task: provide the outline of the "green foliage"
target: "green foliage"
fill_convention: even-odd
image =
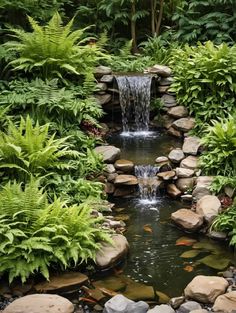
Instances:
[[[105,230],[100,228],[101,219],[94,218],[91,214],[91,210],[87,205],[73,206],[69,207],[59,199],[55,199],[51,204],[48,203],[47,194],[41,189],[39,189],[39,181],[32,181],[23,189],[21,185],[16,183],[6,185],[0,193],[0,272],[4,273],[8,273],[10,282],[16,277],[20,277],[23,283],[28,278],[30,274],[40,272],[45,278],[49,279],[49,267],[55,266],[65,268],[75,266],[79,263],[95,258],[95,253],[99,249],[101,241],[110,241],[108,234]]]
[[[170,62],[173,69],[175,81],[172,85],[171,91],[176,92],[177,100],[179,104],[187,106],[192,114],[196,117],[198,125],[202,123],[208,123],[213,119],[220,117],[223,118],[234,112],[235,108],[236,84],[236,46],[230,47],[225,44],[216,46],[211,42],[207,42],[205,45],[199,43],[197,47],[191,47],[187,45],[184,48],[173,50],[171,62]]]
[[[194,43],[198,41],[204,42],[208,40],[211,40],[218,44],[223,42],[234,43],[236,38],[236,4],[235,0],[210,0],[206,1],[192,0],[184,1],[177,11],[174,16],[174,21],[176,21],[178,25],[177,39],[183,42]]]
[[[235,117],[230,116],[228,119],[222,119],[219,121],[213,121],[213,126],[208,126],[206,133],[203,138],[202,142],[206,149],[203,153],[200,158],[200,162],[206,174],[220,175],[232,177],[236,176],[236,122]]]
[[[226,187],[229,187],[233,189],[234,191],[236,188],[236,177],[221,176],[218,176],[214,177],[210,190],[215,193],[218,194]]]
[[[64,27],[62,24],[62,20],[59,13],[55,13],[46,26],[40,26],[33,18],[28,17],[33,32],[29,33],[19,29],[11,29],[11,30],[16,41],[11,41],[4,43],[8,51],[16,51],[19,57],[9,63],[14,69],[35,74],[45,79],[48,78],[58,77],[64,79],[67,73],[75,75],[85,75],[92,70],[99,60],[107,58],[102,52],[98,45],[89,45],[88,42],[90,38],[84,38],[85,29],[78,29],[73,31],[74,18],[69,21]]]

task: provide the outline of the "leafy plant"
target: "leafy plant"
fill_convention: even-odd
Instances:
[[[16,41],[11,41],[4,43],[8,51],[16,51],[20,56],[8,64],[14,68],[14,69],[35,74],[45,79],[57,77],[64,79],[67,73],[75,75],[86,75],[86,73],[91,72],[98,61],[106,58],[105,54],[103,54],[99,46],[95,44],[91,45],[87,43],[91,38],[84,38],[85,29],[78,29],[73,31],[74,17],[64,26],[62,24],[62,20],[59,13],[55,13],[49,22],[46,26],[40,26],[33,18],[28,17],[33,32],[29,33],[19,29],[11,29],[11,30]]]
[[[211,191],[217,194],[219,194],[225,187],[229,187],[233,189],[234,190],[236,190],[236,177],[221,176],[218,176],[214,177],[212,184],[210,188]]]
[[[187,106],[191,112],[196,118],[198,126],[197,131],[201,130],[202,123],[208,123],[213,119],[227,117],[228,114],[232,114],[235,110],[236,80],[236,46],[230,47],[225,44],[215,46],[212,42],[208,42],[204,45],[199,43],[197,47],[191,47],[187,45],[183,48],[173,50],[171,62],[170,63],[173,69],[174,75],[174,82],[171,89],[176,93],[178,103]]]
[[[236,126],[235,117],[231,116],[227,119],[222,119],[219,121],[212,121],[213,126],[208,126],[207,131],[202,140],[202,142],[206,149],[200,158],[200,162],[206,174],[220,175],[232,177],[236,176]]]
[[[39,188],[39,181],[32,180],[23,188],[21,184],[14,183],[12,184],[8,183],[0,192],[0,261],[0,273],[8,273],[10,283],[16,277],[20,277],[23,283],[28,278],[30,274],[40,272],[45,278],[49,279],[49,269],[53,266],[61,267],[63,269],[77,265],[90,259],[94,259],[97,251],[99,250],[101,241],[111,242],[107,231],[98,227],[102,220],[91,216],[91,210],[87,205],[73,206],[67,207],[66,203],[57,198],[49,205],[47,195],[43,190]]]

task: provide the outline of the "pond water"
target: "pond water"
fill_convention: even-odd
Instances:
[[[127,223],[127,230],[125,234],[130,244],[130,253],[126,264],[124,268],[124,274],[138,282],[153,286],[157,290],[165,293],[171,296],[176,296],[181,295],[186,285],[191,281],[193,277],[200,274],[207,275],[215,275],[219,270],[213,269],[203,264],[196,264],[196,261],[210,254],[219,254],[230,255],[229,251],[222,245],[204,237],[197,235],[187,235],[189,237],[195,239],[203,245],[203,249],[199,251],[199,256],[192,258],[181,258],[180,255],[184,252],[194,248],[186,246],[184,241],[180,245],[176,245],[176,240],[183,236],[186,236],[186,233],[180,230],[170,222],[170,214],[180,208],[187,207],[185,203],[170,198],[165,195],[158,194],[155,203],[146,203],[137,198],[113,198],[109,199],[116,204],[117,212],[116,214],[121,217],[129,217]],[[182,145],[174,138],[157,132],[147,137],[112,135],[114,136],[108,138],[108,142],[122,149],[122,158],[131,160],[136,164],[154,164],[155,158],[162,155],[167,155],[171,148]]]

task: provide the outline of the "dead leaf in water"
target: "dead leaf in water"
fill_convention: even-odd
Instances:
[[[201,251],[197,250],[190,250],[188,251],[187,251],[181,254],[180,257],[183,258],[193,258],[197,256]]]
[[[150,225],[151,224],[147,224],[143,226],[143,230],[149,233],[153,233],[153,231]]]
[[[197,242],[197,240],[187,237],[183,236],[184,237],[180,237],[176,242],[176,246],[191,246]]]
[[[114,291],[110,290],[106,288],[105,288],[102,287],[98,289],[105,295],[111,297],[116,296],[118,293]]]
[[[184,268],[184,270],[188,272],[192,272],[194,269],[194,267],[190,265],[186,265]]]
[[[225,257],[222,255],[209,255],[197,261],[200,263],[202,263],[212,268],[220,270],[223,270],[228,267],[230,263],[230,259]]]

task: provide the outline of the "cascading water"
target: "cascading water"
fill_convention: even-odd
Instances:
[[[131,131],[140,132],[147,132],[149,128],[149,117],[151,94],[151,88],[152,76],[148,75],[139,75],[135,76],[116,76],[116,78],[118,85],[120,97],[120,102],[122,114],[123,133],[130,133]]]
[[[151,204],[156,203],[159,184],[159,181],[156,175],[158,171],[158,167],[153,166],[149,165],[139,165],[135,166],[135,175],[138,179],[140,196],[140,202],[144,204]]]

